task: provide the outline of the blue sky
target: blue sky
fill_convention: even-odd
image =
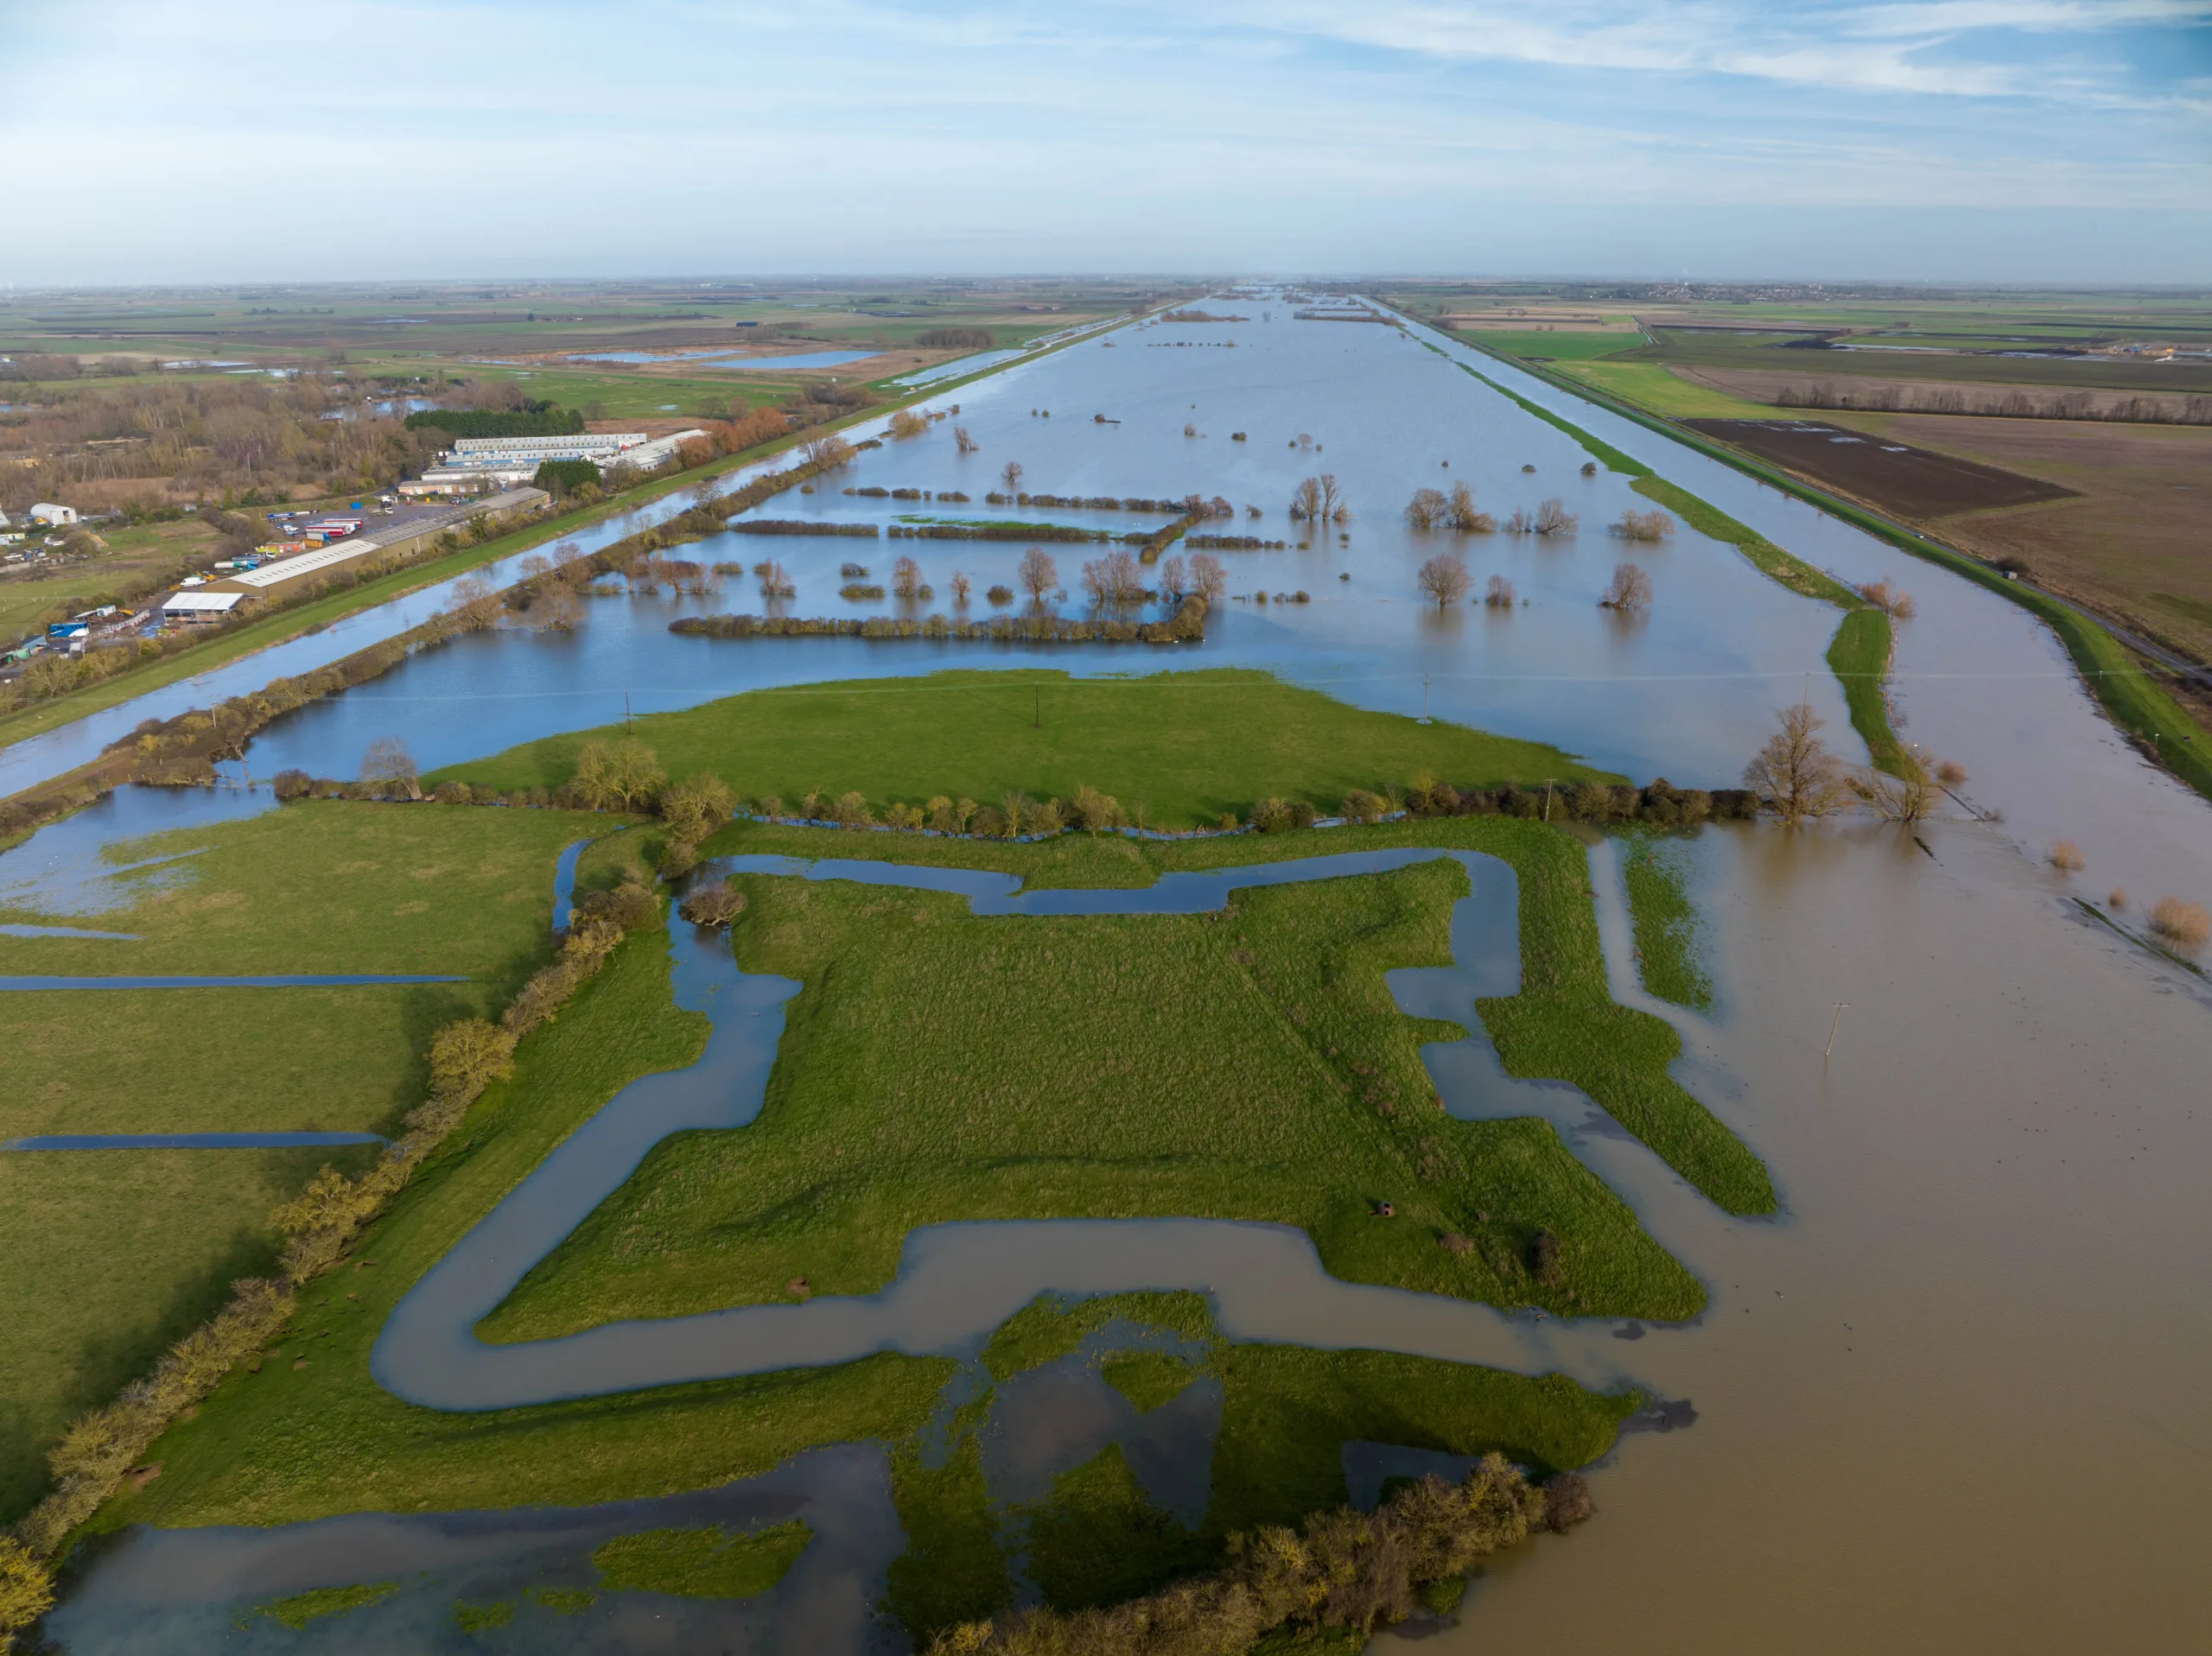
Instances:
[[[1928,0],[1923,3],[1448,0],[1096,0],[1082,6],[874,0],[623,0],[613,3],[0,0],[0,155],[9,158],[0,281],[37,282],[734,273],[1235,272],[1761,276],[2031,282],[2212,282],[2212,0]]]

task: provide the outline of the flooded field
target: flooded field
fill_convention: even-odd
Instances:
[[[749,575],[705,598],[623,593],[594,600],[573,635],[467,635],[270,727],[243,768],[352,776],[371,740],[401,734],[427,771],[542,736],[766,686],[876,676],[921,695],[938,668],[1042,663],[1100,676],[1199,665],[1261,666],[1363,707],[1446,718],[1553,743],[1635,778],[1730,786],[1783,703],[1808,693],[1841,750],[1857,752],[1824,652],[1837,618],[1685,526],[1661,547],[1628,547],[1605,526],[1643,498],[1459,365],[1463,357],[1846,581],[1901,580],[1920,608],[1900,629],[1894,693],[1904,734],[1969,770],[1966,796],[2000,822],[1706,829],[1692,877],[1718,1002],[1709,1018],[1649,1000],[1637,987],[1612,847],[1592,848],[1614,993],[1683,1031],[1678,1076],[1765,1157],[1785,1204],[1777,1221],[1729,1219],[1573,1097],[1501,1099],[1513,1113],[1545,1113],[1713,1294],[1703,1317],[1680,1329],[1525,1319],[1323,1278],[1302,1236],[1264,1227],[1140,1228],[1128,1245],[1075,1226],[947,1226],[911,1237],[901,1288],[938,1272],[987,1300],[997,1291],[1204,1285],[1236,1338],[1393,1348],[1630,1382],[1691,1405],[1692,1430],[1629,1437],[1597,1477],[1598,1521],[1503,1558],[1428,1647],[1466,1651],[1515,1638],[1624,1652],[2180,1649],[2202,1635],[2193,1557],[2212,1529],[2198,1380],[2212,1354],[2198,1289],[2212,1263],[2207,987],[2088,917],[2042,855],[2061,836],[2088,854],[2081,891],[2212,895],[2212,808],[2141,759],[2094,710],[2056,641],[2022,612],[1657,435],[1421,331],[1292,321],[1284,305],[1238,298],[1249,322],[1126,328],[957,392],[979,453],[957,456],[947,422],[760,514],[894,525],[909,517],[1010,517],[1129,532],[1161,516],[985,506],[1009,460],[1032,493],[1227,497],[1237,516],[1205,529],[1288,542],[1284,550],[1222,551],[1230,594],[1203,644],[1108,649],[670,635],[678,615],[761,608]],[[50,1627],[67,1649],[275,1647],[276,1629],[226,1633],[237,1603],[360,1577],[355,1545],[467,1595],[582,1551],[606,1510],[588,1513],[347,1519],[271,1532],[135,1535],[107,1554]],[[894,1552],[879,1455],[853,1449],[689,1502],[809,1499],[846,1526],[817,1569],[726,1620],[657,1627],[612,1603],[575,1622],[537,1615],[476,1648],[868,1648],[882,1634],[861,1614]],[[104,843],[266,807],[266,792],[131,793],[0,853],[0,898],[99,925]],[[679,556],[787,568],[791,615],[901,613],[899,600],[844,601],[841,566],[913,555],[935,588],[1007,581],[1025,542],[726,534]],[[67,762],[146,717],[253,687],[403,630],[443,601],[431,592],[0,755],[0,785]],[[1406,528],[1400,511],[1414,489],[1465,481],[1499,518],[1555,498],[1580,519],[1572,536],[1460,537],[1477,581],[1504,574],[1526,606],[1424,608],[1414,571],[1455,537]],[[1129,1427],[1075,1372],[1040,1371],[1000,1400],[994,1491],[1018,1491]],[[313,1647],[440,1646],[421,1588]],[[1214,1429],[1202,1395],[1160,1443],[1127,1449],[1171,1504],[1198,1499],[1172,1479]],[[1321,533],[1287,515],[1297,480],[1326,470],[1341,480],[1355,516]],[[1656,592],[1648,619],[1624,625],[1596,600],[1626,558],[1648,567]],[[1484,1085],[1480,1055],[1462,1044],[1424,1054],[1455,1109]],[[1395,985],[1409,1011],[1492,992],[1435,980]],[[769,1062],[758,1043],[727,1066],[717,1108]],[[965,504],[844,495],[844,486],[963,492]],[[1089,545],[1050,544],[1073,609]],[[1378,1488],[1388,1456],[1346,1451],[1356,1488]]]

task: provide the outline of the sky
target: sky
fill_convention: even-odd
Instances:
[[[911,0],[444,0],[0,1],[0,282],[18,286],[364,278],[849,274],[1523,275],[2031,282],[2212,283],[2212,0],[1088,0],[1079,5]]]

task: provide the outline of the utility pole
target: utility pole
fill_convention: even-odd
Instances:
[[[1547,792],[1544,821],[1548,823],[1552,808],[1554,779],[1547,777]]]
[[[1840,1025],[1841,1012],[1849,1007],[1850,1002],[1834,1003],[1834,1018],[1832,1023],[1831,1032],[1823,1055],[1825,1063],[1832,1054],[1834,1039]]]
[[[1430,722],[1429,702],[1430,674],[1425,672],[1423,678],[1423,709],[1421,722],[1424,724]]]
[[[630,693],[625,688],[625,705],[626,712],[625,720],[626,737],[631,733],[632,718],[631,706]]]

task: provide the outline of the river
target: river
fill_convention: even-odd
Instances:
[[[2198,1291],[2212,1258],[2201,1191],[2212,1164],[2205,987],[2087,918],[2040,853],[2063,835],[2090,856],[2081,893],[2209,894],[2212,810],[2122,744],[2083,694],[2055,639],[2022,611],[1656,435],[1478,358],[1489,372],[1847,580],[1901,577],[1921,608],[1900,630],[1896,696],[1910,738],[1968,767],[1967,796],[2005,822],[1943,821],[1911,837],[1874,824],[1707,829],[1695,842],[1694,885],[1719,998],[1710,1018],[1662,1009],[1686,1034],[1683,1079],[1769,1160],[1786,1208],[1778,1221],[1734,1221],[1647,1171],[1640,1147],[1594,1130],[1576,1145],[1713,1291],[1696,1326],[1621,1342],[1610,1327],[1554,1330],[1560,1362],[1625,1376],[1695,1405],[1694,1430],[1628,1438],[1595,1479],[1600,1518],[1497,1563],[1433,1648],[1465,1649],[1518,1635],[1634,1652],[2180,1648],[2201,1635],[2195,1553],[2212,1530],[2198,1376],[2212,1353]],[[943,429],[863,458],[851,484],[966,491],[968,507],[790,493],[763,511],[887,523],[898,512],[973,515],[1007,459],[1053,494],[1227,494],[1241,515],[1220,530],[1297,542],[1282,507],[1295,479],[1326,468],[1343,479],[1357,517],[1305,551],[1225,553],[1233,600],[1203,646],[1077,652],[849,640],[671,638],[666,621],[688,610],[759,607],[748,596],[594,600],[575,634],[468,636],[264,732],[247,763],[348,775],[371,739],[404,734],[427,768],[639,709],[688,705],[753,686],[1039,659],[1095,675],[1205,664],[1262,665],[1364,706],[1445,716],[1557,743],[1632,776],[1722,785],[1807,682],[1842,748],[1855,747],[1821,655],[1836,619],[1685,528],[1663,549],[1626,549],[1601,525],[1639,498],[1540,423],[1409,336],[1383,327],[1256,320],[1261,301],[1236,299],[1251,322],[1129,328],[962,389],[956,399],[982,449],[963,466]],[[1482,538],[1469,562],[1513,580],[1527,607],[1433,617],[1414,602],[1411,570],[1436,544],[1395,518],[1412,488],[1465,479],[1499,516],[1556,495],[1583,517],[1570,542]],[[1020,544],[727,536],[681,555],[785,562],[801,586],[794,613],[842,612],[836,565],[913,554],[941,592],[956,566],[985,586],[1010,569]],[[72,1648],[102,1649],[103,1615],[162,1554],[149,1537],[55,1620]],[[1321,1344],[1407,1342],[1402,1319],[1335,1299],[1294,1336]],[[1594,599],[1622,556],[1650,567],[1658,597],[1642,627],[1618,627]],[[1593,859],[1617,995],[1639,1006],[1609,848]],[[1499,1361],[1493,1317],[1427,1318],[1421,1349]],[[35,876],[89,832],[64,823],[0,858],[0,885]],[[359,619],[353,641],[301,640],[303,665],[402,629],[397,605]],[[1293,1280],[1258,1260],[1209,1269],[1227,1315],[1241,1283]],[[223,671],[234,689],[289,670],[268,654]],[[789,1625],[849,1648],[862,1635],[806,1615]],[[1157,517],[1052,512],[1055,521],[1149,527]],[[909,1272],[959,1239],[920,1235],[909,1246]],[[1303,590],[1312,603],[1259,606],[1249,594]],[[734,1649],[779,1642],[757,1615]],[[1068,585],[1090,548],[1053,546]],[[196,797],[228,814],[255,797],[214,791]]]

